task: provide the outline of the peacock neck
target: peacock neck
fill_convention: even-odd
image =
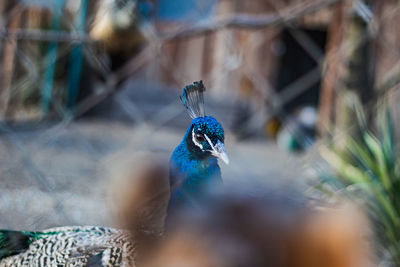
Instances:
[[[169,212],[176,207],[181,206],[194,205],[201,200],[204,192],[210,187],[222,183],[220,169],[216,158],[210,157],[200,157],[188,148],[185,138],[174,152],[171,158],[170,165],[170,175],[171,197],[168,210]]]

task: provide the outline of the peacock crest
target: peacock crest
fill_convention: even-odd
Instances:
[[[199,117],[203,117],[205,116],[204,105],[204,100],[203,93],[206,89],[204,85],[202,80],[198,81],[200,82],[194,82],[193,84],[185,86],[183,93],[180,97],[182,103],[187,110],[191,118],[194,119]]]

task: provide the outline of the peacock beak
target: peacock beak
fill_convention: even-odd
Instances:
[[[225,148],[224,144],[222,142],[218,141],[216,145],[213,148],[212,155],[222,160],[225,164],[229,164],[229,159],[227,154]]]

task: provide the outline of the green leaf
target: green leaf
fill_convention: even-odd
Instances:
[[[390,191],[391,183],[388,172],[385,159],[381,145],[376,137],[369,133],[365,133],[364,135],[364,139],[370,150],[373,154],[377,162],[379,174],[379,177],[382,182],[383,185],[386,190]]]

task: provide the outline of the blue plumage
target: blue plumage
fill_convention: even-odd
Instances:
[[[221,173],[217,158],[222,159],[226,164],[229,161],[224,146],[224,130],[220,123],[214,118],[210,116],[204,116],[203,96],[202,94],[205,90],[203,83],[201,81],[185,87],[184,92],[181,98],[183,104],[187,109],[193,120],[186,133],[182,141],[172,154],[170,162],[170,175],[171,197],[168,209],[168,215],[178,207],[184,205],[196,205],[203,195],[203,192],[210,186],[218,185],[222,183]]]

